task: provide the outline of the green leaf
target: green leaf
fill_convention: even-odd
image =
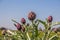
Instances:
[[[43,24],[46,29],[47,27],[47,26],[46,22],[45,22],[41,20],[37,19],[37,21]]]
[[[58,37],[56,36],[51,39],[52,40],[58,40]]]
[[[18,23],[18,22],[12,19],[13,22]]]
[[[55,32],[51,32],[49,36],[49,38],[50,38],[55,35],[57,34]]]

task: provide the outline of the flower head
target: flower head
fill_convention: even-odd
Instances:
[[[47,18],[48,22],[52,22],[53,18],[54,17],[50,16]]]
[[[22,27],[21,26],[18,22],[17,24],[14,24],[18,30],[21,30]]]
[[[23,24],[27,23],[26,22],[26,21],[23,17],[21,20],[22,25]]]
[[[31,11],[30,13],[29,11],[28,18],[28,19],[32,21],[36,18],[36,14],[35,13]]]

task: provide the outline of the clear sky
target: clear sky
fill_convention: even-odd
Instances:
[[[18,21],[19,22],[21,21],[19,20],[23,17],[27,20],[28,20],[27,17],[27,16],[29,12],[29,11],[33,11],[37,14],[37,18],[44,20],[46,19],[44,18],[46,18],[50,15],[52,15],[54,19],[54,21],[60,21],[60,0],[0,0],[0,26],[3,26],[10,29],[16,29],[13,25],[13,21],[12,23],[11,19],[14,19]]]

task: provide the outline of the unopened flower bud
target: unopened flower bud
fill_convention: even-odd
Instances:
[[[21,20],[22,25],[23,24],[27,23],[26,22],[26,21],[23,17]]]
[[[50,16],[47,18],[48,22],[52,22],[53,18],[54,17]]]
[[[28,19],[32,21],[36,18],[36,14],[35,13],[31,11],[28,15]]]
[[[27,23],[27,26],[29,26],[29,23]]]
[[[18,22],[17,24],[14,24],[18,30],[21,30],[22,27],[21,26]]]

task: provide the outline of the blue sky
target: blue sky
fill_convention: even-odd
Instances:
[[[13,25],[13,21],[12,23],[11,19],[14,19],[18,21],[19,23],[20,21],[20,19],[24,17],[27,21],[28,20],[27,17],[27,16],[29,12],[29,11],[33,11],[37,14],[37,18],[44,20],[46,19],[44,18],[46,18],[50,15],[52,15],[54,19],[53,21],[60,21],[60,0],[0,0],[0,26],[4,26],[4,27],[12,29],[16,29]]]

